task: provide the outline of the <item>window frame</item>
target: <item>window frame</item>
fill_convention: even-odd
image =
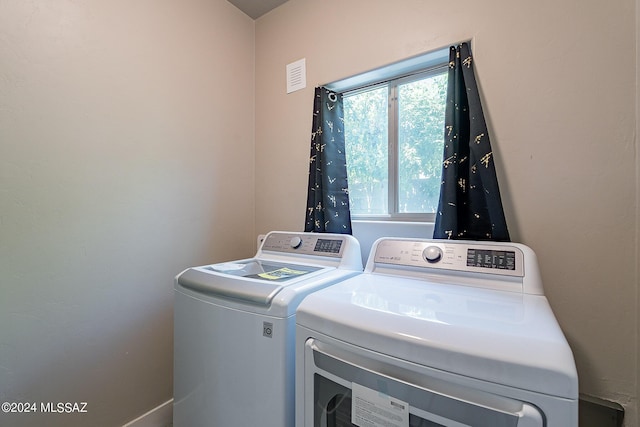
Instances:
[[[354,220],[375,221],[422,222],[434,222],[436,213],[410,213],[398,212],[399,200],[399,176],[398,159],[399,135],[398,122],[399,118],[398,97],[398,86],[431,77],[447,71],[449,59],[449,48],[447,47],[383,67],[326,85],[329,89],[341,92],[346,97],[385,86],[387,87],[388,105],[388,185],[387,214],[351,214]]]

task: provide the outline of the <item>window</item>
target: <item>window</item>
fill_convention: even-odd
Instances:
[[[413,68],[408,71],[397,65],[387,67],[387,72],[369,73],[363,84],[355,85],[357,77],[348,79],[352,85],[344,92],[345,137],[351,213],[354,219],[434,220],[439,198],[444,137],[444,124],[447,78],[448,48],[428,55],[428,61],[422,61],[422,69],[416,69],[416,62],[413,58]],[[372,73],[377,75],[377,83],[373,81]]]

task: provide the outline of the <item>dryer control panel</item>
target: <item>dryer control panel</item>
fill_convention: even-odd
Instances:
[[[520,277],[524,277],[524,254],[522,249],[516,245],[505,243],[458,241],[428,240],[411,240],[387,238],[378,241],[375,250],[374,263],[389,264],[410,267],[419,267],[468,272],[477,272]]]

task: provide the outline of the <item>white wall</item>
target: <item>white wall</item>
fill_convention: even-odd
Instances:
[[[459,2],[411,0],[292,0],[256,21],[256,230],[263,233],[271,229],[302,229],[304,223],[313,86],[330,82],[465,39],[472,39],[476,71],[492,138],[504,204],[512,239],[529,245],[538,253],[547,294],[576,356],[581,392],[620,402],[627,408],[626,426],[637,426],[638,301],[637,204],[637,47],[637,1],[596,2],[543,0],[538,2],[468,1]],[[306,57],[308,88],[288,95],[285,89],[285,65]]]
[[[172,398],[172,278],[187,266],[251,255],[255,247],[253,186],[254,90],[254,21],[224,0],[144,0],[138,1],[8,0],[0,2],[0,401],[87,402],[87,415],[0,415],[0,426],[117,426]]]

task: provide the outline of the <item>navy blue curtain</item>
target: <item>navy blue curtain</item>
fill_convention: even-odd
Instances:
[[[323,87],[317,87],[315,91],[312,126],[308,192],[305,231],[310,232],[325,232],[347,234],[352,234],[349,203],[344,133],[344,122],[342,94],[331,91]]]
[[[448,76],[447,101],[445,117],[445,143],[442,172],[442,182],[438,209],[435,223],[434,238],[506,241],[510,240],[502,205],[491,146],[481,104],[473,67],[473,62],[468,43],[450,47],[450,56]]]

